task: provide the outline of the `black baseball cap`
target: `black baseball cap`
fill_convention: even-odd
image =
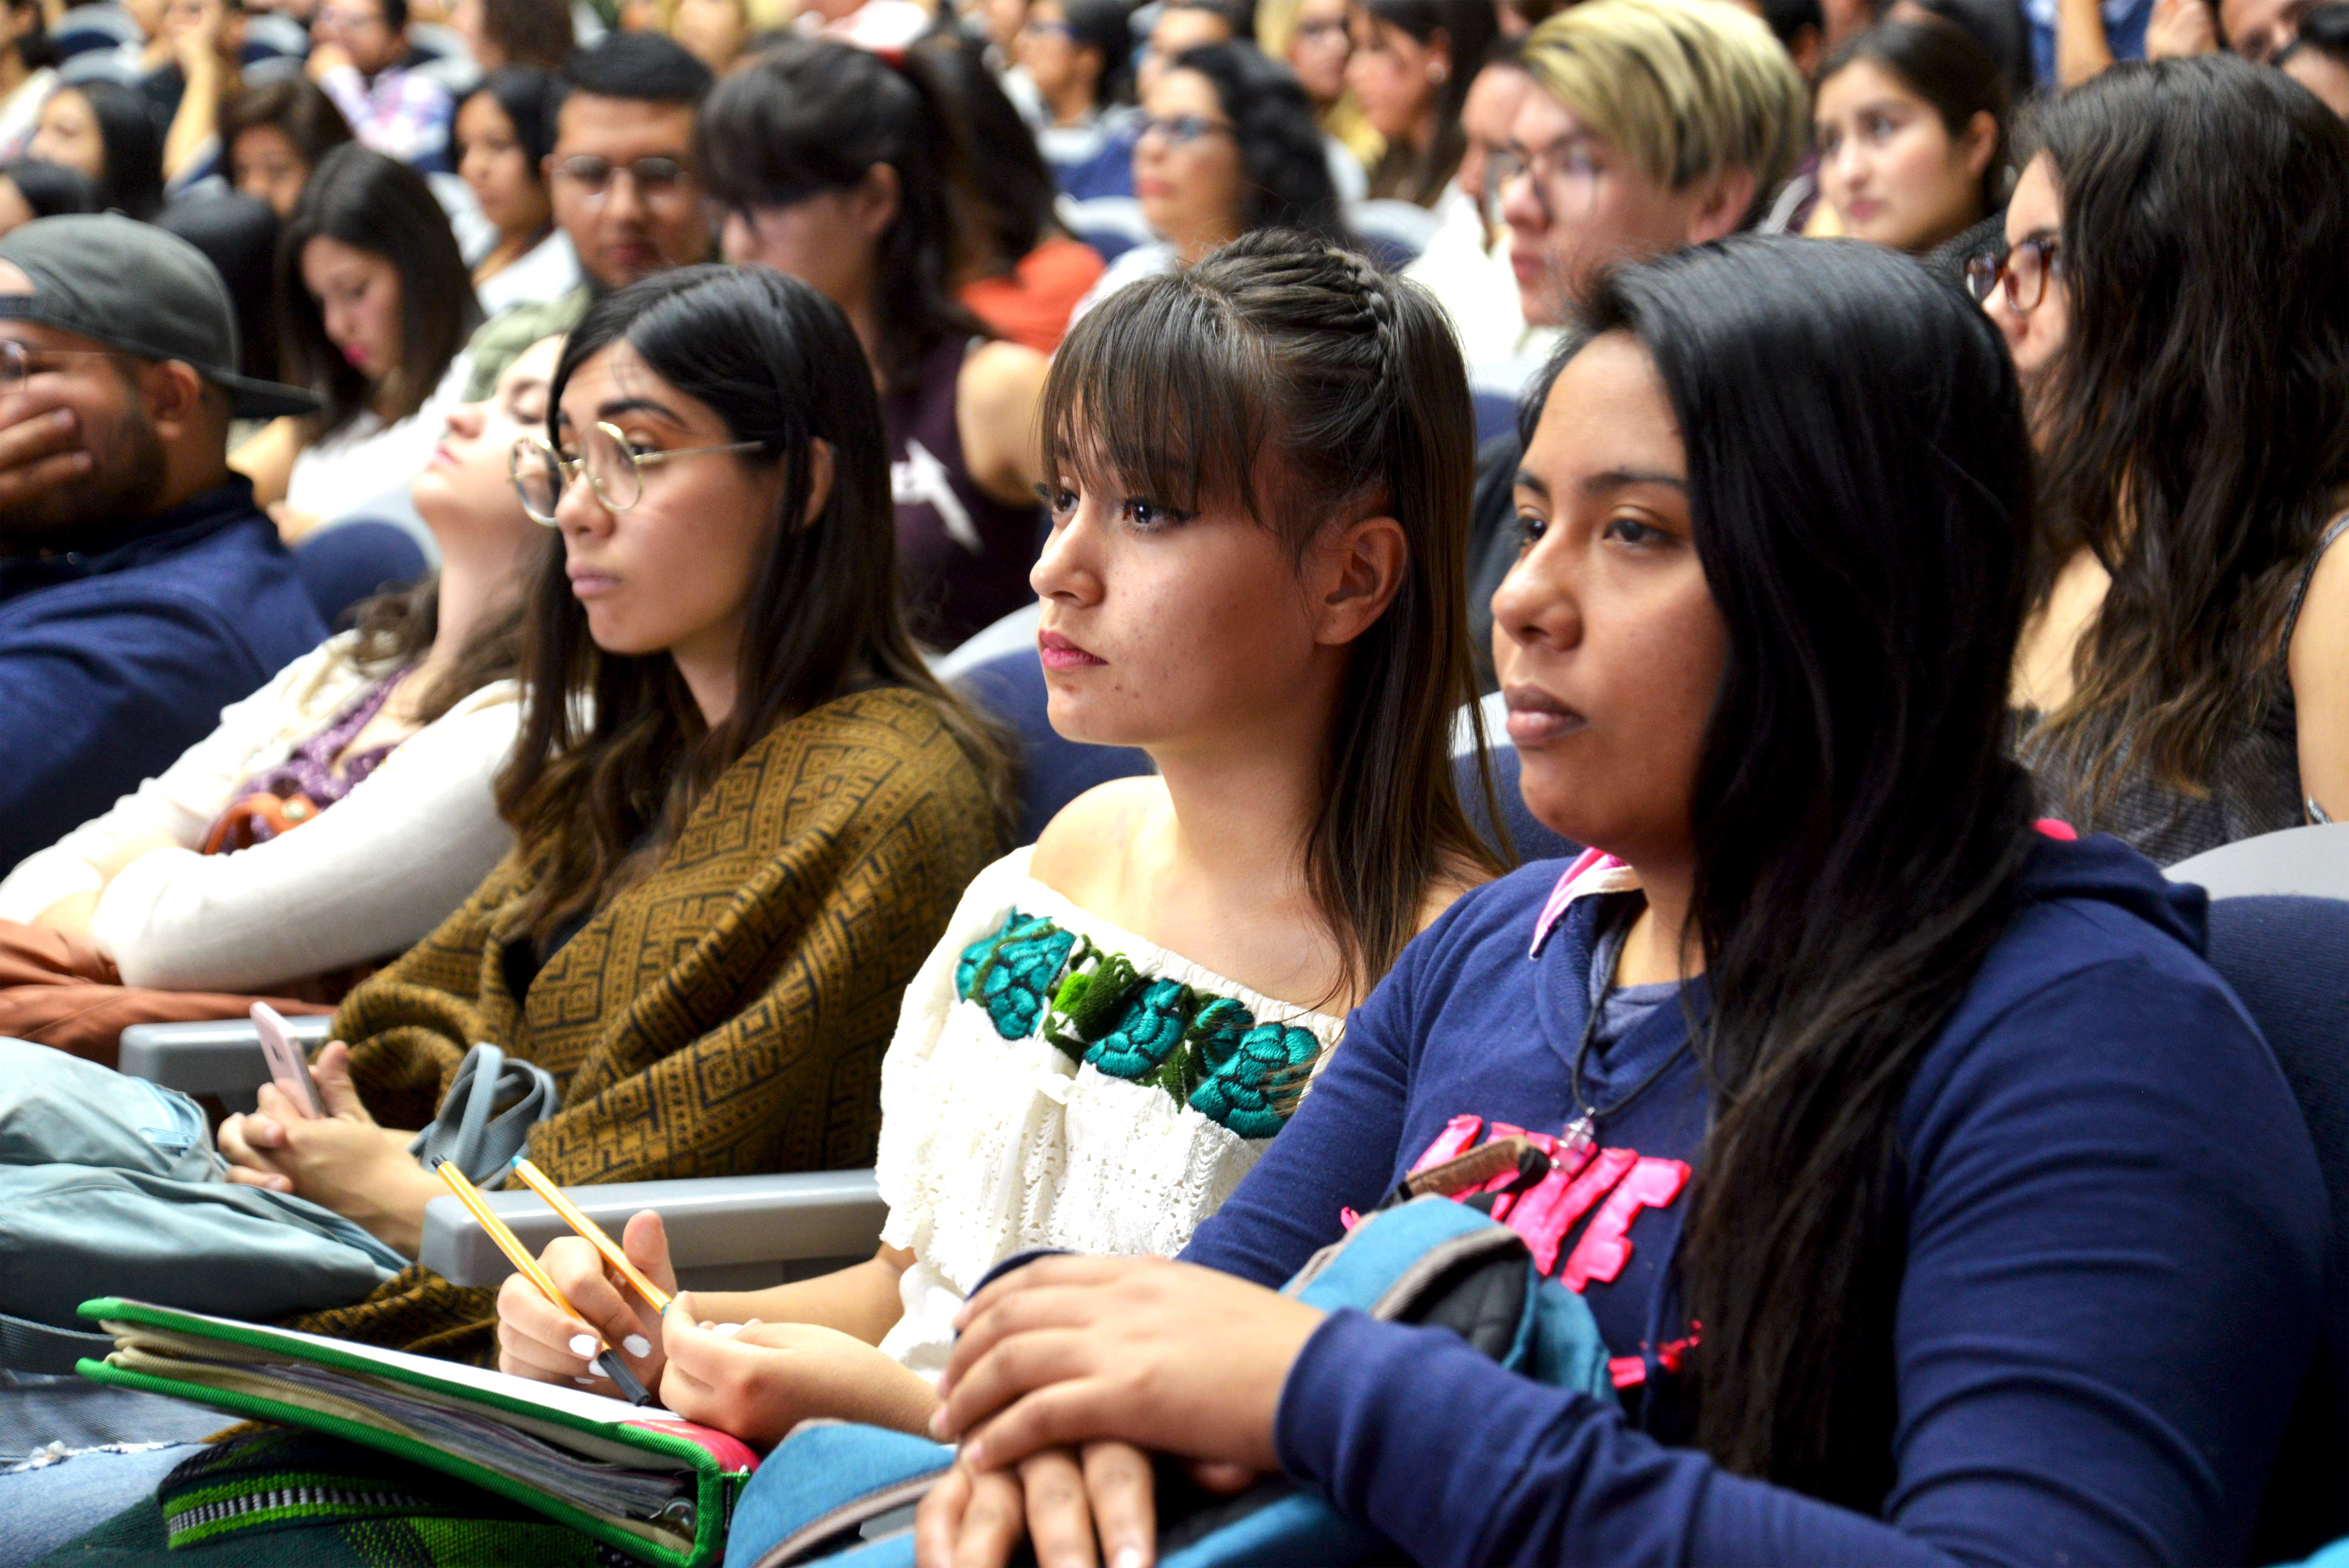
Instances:
[[[233,303],[214,266],[193,244],[161,229],[116,214],[54,216],[26,223],[0,238],[0,261],[15,264],[32,282],[31,294],[0,293],[0,317],[27,321],[69,332],[145,359],[182,361],[231,395],[235,416],[258,418],[316,413],[319,400],[300,388],[239,375],[239,341]]]

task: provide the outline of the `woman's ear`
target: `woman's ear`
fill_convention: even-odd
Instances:
[[[1971,176],[1979,181],[1997,150],[1999,136],[1997,121],[1990,111],[1977,111],[1969,123],[1960,149],[1964,166]]]
[[[808,500],[800,525],[802,530],[812,527],[827,505],[834,474],[834,455],[833,446],[823,438],[811,438],[808,456],[809,476]]]
[[[854,211],[857,224],[867,239],[877,242],[895,221],[900,209],[902,193],[899,173],[890,163],[876,163],[869,168],[863,181],[853,191]]]
[[[1316,641],[1326,645],[1343,645],[1359,638],[1379,620],[1399,591],[1408,566],[1409,543],[1402,525],[1395,518],[1381,513],[1333,531],[1316,548],[1311,564],[1315,591]]]

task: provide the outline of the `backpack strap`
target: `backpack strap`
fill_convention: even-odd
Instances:
[[[41,1374],[70,1374],[76,1371],[80,1359],[104,1360],[117,1347],[114,1336],[109,1334],[76,1332],[0,1314],[0,1370]]]

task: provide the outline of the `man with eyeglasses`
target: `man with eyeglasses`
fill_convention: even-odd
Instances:
[[[340,108],[359,141],[429,173],[450,169],[450,135],[454,108],[450,93],[440,83],[410,67],[408,0],[324,0],[312,24],[315,43],[306,67],[309,75]]]
[[[468,399],[486,398],[509,364],[533,342],[571,330],[595,297],[659,272],[713,259],[712,227],[690,155],[695,119],[715,79],[706,64],[660,34],[622,31],[572,57],[559,75],[549,99],[556,136],[543,165],[556,222],[574,245],[584,280],[580,286],[544,304],[517,305],[480,327],[469,346],[472,373]]]
[[[1785,49],[1758,16],[1719,0],[1589,0],[1546,19],[1526,36],[1520,54],[1533,86],[1519,103],[1506,150],[1494,155],[1487,174],[1510,232],[1510,257],[1526,320],[1537,327],[1561,325],[1603,268],[1715,240],[1752,226],[1795,166],[1806,133],[1807,91]],[[1472,517],[1469,602],[1472,637],[1490,683],[1491,597],[1517,554],[1512,492],[1520,450],[1513,435],[1496,438],[1481,453]]]
[[[308,394],[239,376],[236,325],[228,294],[209,262],[187,241],[120,216],[63,216],[30,222],[0,240],[0,870],[52,842],[165,767],[217,725],[221,712],[324,638],[326,631],[248,481],[226,467],[229,420],[316,412]],[[95,890],[60,887],[58,901]]]

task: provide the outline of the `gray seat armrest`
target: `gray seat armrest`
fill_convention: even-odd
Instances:
[[[119,1070],[191,1094],[234,1094],[250,1092],[270,1078],[255,1027],[248,1017],[209,1022],[150,1024],[126,1026],[119,1037]],[[303,1046],[315,1047],[329,1037],[330,1015],[288,1018],[289,1034]]]
[[[819,1273],[873,1256],[886,1212],[872,1170],[860,1170],[565,1187],[565,1196],[616,1240],[632,1214],[649,1208],[661,1213],[681,1287],[691,1289],[747,1289]],[[492,1287],[513,1270],[505,1256],[454,1196],[434,1197],[428,1206],[419,1261],[455,1284]],[[573,1233],[537,1196],[519,1187],[485,1193],[488,1204],[535,1255],[553,1238]]]

